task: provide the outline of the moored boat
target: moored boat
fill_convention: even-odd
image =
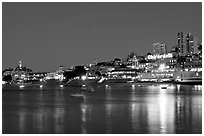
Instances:
[[[202,78],[200,77],[189,77],[191,78],[181,79],[176,79],[175,82],[179,84],[202,84]]]
[[[76,98],[80,98],[85,99],[85,95],[84,94],[76,93],[74,94],[70,94],[70,96],[74,98],[75,97]]]

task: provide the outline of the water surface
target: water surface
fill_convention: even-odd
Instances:
[[[82,89],[79,87],[72,87],[68,86],[64,87],[55,86],[43,88],[34,86],[22,88],[14,87],[3,87],[2,98],[2,121],[3,133],[25,133],[30,134],[37,133],[58,133],[79,134],[84,133],[93,134],[129,134],[133,133],[137,134],[178,133],[202,133],[202,87],[198,85],[191,86],[187,85],[177,85],[169,84],[165,85],[161,84],[113,84],[105,85],[101,85],[89,86],[88,89],[94,90],[94,94],[84,90],[85,100],[78,98],[69,97],[71,93],[79,93]],[[167,88],[162,88],[162,86],[167,86]]]

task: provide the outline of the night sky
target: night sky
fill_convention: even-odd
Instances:
[[[14,68],[18,65],[18,61],[22,60],[23,65],[35,71],[54,71],[61,65],[67,67],[90,63],[97,61],[109,61],[117,57],[124,58],[131,52],[135,52],[139,55],[143,55],[152,52],[152,44],[156,42],[161,42],[166,44],[169,51],[175,44],[178,32],[189,32],[198,38],[198,41],[201,42],[202,34],[202,3],[140,3],[136,2],[132,3],[73,3],[69,2],[65,3],[33,3],[3,3],[2,6],[2,63],[2,68]]]

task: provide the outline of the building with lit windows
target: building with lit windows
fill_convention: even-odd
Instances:
[[[165,44],[163,43],[154,43],[153,46],[153,55],[158,55],[156,54],[160,55],[168,53],[167,52],[167,48]]]
[[[199,48],[198,38],[197,37],[193,37],[193,52],[194,54],[198,54],[199,53],[198,46]]]
[[[176,35],[178,36],[177,44],[178,48],[178,52],[180,56],[192,55],[194,52],[194,44],[193,35],[190,33],[180,32]]]

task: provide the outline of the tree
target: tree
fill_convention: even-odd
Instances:
[[[75,66],[74,71],[77,76],[85,75],[86,74],[86,70],[85,70],[84,66]]]
[[[3,77],[3,81],[11,82],[12,80],[12,76],[11,75],[7,75]]]

